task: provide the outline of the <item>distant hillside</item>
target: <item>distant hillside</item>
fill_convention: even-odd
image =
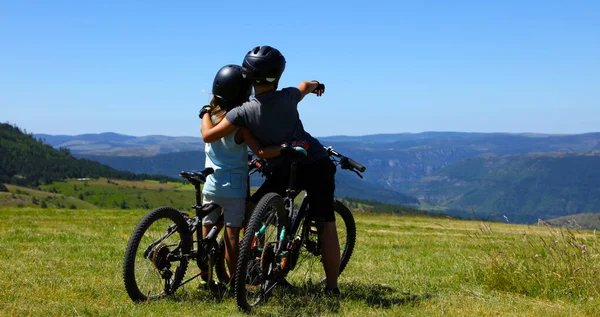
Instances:
[[[518,154],[524,154],[533,152],[584,151],[600,149],[600,133],[560,136],[520,135],[500,133],[474,133],[428,132],[419,134],[408,134],[394,135],[385,135],[378,138],[370,136],[345,138],[343,142],[336,138],[323,138],[322,143],[332,145],[341,152],[365,164],[369,172],[365,174],[365,178],[380,186],[394,190],[404,192],[410,188],[412,184],[440,169],[447,167],[461,160],[487,153],[499,155]]]
[[[335,142],[346,142],[368,144],[387,144],[395,142],[434,139],[453,137],[468,137],[477,135],[481,135],[481,133],[451,132],[423,132],[421,133],[407,133],[385,134],[378,134],[359,136],[343,136],[345,135],[335,136],[321,137],[318,139],[326,143]]]
[[[113,168],[85,159],[77,159],[73,157],[68,149],[57,150],[50,146],[44,144],[30,135],[24,133],[17,127],[7,124],[0,124],[0,170],[0,183],[9,183],[28,186],[35,186],[69,178],[96,177],[105,177],[125,179],[156,179],[167,180],[171,178],[164,176],[138,175],[129,172],[119,171]]]
[[[412,196],[396,191],[379,186],[367,180],[358,178],[357,176],[350,172],[338,169],[336,176],[336,189],[335,193],[336,197],[344,197],[364,200],[375,201],[381,203],[415,207],[419,207],[419,200]]]
[[[161,154],[153,156],[105,156],[78,154],[78,156],[99,162],[120,170],[124,170],[136,173],[143,173],[167,175],[173,177],[178,177],[180,171],[187,170],[199,170],[204,168],[205,164],[205,153],[202,151],[188,151],[173,153]]]
[[[0,192],[0,208],[21,207],[61,208],[66,209],[98,209],[98,207],[91,203],[86,202],[78,198],[57,193],[52,193],[14,185],[7,185],[9,192]]]
[[[600,230],[600,213],[581,213],[550,219],[546,221],[553,226],[562,227],[570,229],[575,229]]]
[[[475,209],[478,215],[495,214],[500,220],[504,214],[511,222],[535,222],[539,218],[546,219],[583,212],[600,212],[600,151],[577,152],[537,153],[532,154],[499,156],[493,155],[485,155],[466,159],[436,172],[413,185],[409,193],[423,200],[456,209],[467,210]]]
[[[431,212],[406,206],[401,206],[394,204],[387,204],[373,201],[351,198],[339,198],[352,212],[364,212],[382,214],[407,215],[419,215],[431,217],[441,217],[445,218],[449,216],[443,213]],[[456,217],[455,219],[460,219],[460,217]]]
[[[61,135],[34,134],[36,138],[41,139],[47,144],[57,148],[61,147],[70,149],[72,153],[77,154],[109,156],[151,156],[163,153],[169,153],[187,151],[198,151],[204,149],[204,143],[200,137],[176,137],[156,135],[137,137],[108,132],[99,134],[85,134],[73,136]]]

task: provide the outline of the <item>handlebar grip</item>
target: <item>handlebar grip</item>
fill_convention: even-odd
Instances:
[[[354,168],[360,172],[362,172],[361,173],[366,171],[366,167],[362,165],[350,158],[347,158],[349,164]]]

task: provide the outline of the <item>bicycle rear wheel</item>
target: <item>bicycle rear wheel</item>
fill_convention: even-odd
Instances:
[[[318,238],[316,224],[301,219],[302,227],[297,231],[301,236],[296,238],[300,244],[295,254],[289,255],[295,257],[292,260],[292,270],[287,273],[286,280],[291,284],[297,286],[308,286],[325,282],[326,280],[321,258],[322,250]],[[343,272],[347,265],[354,249],[356,237],[356,227],[355,222],[350,210],[339,200],[334,200],[334,209],[336,221],[336,227],[340,248],[340,264],[339,275]]]
[[[271,250],[270,246],[278,241],[278,227],[285,221],[284,216],[286,218],[283,198],[279,195],[274,193],[269,193],[262,197],[252,214],[241,243],[239,257],[236,269],[235,282],[236,301],[239,309],[245,312],[250,312],[252,307],[265,300],[268,295],[265,287],[267,283],[264,279],[264,266],[272,263],[272,258],[267,259],[268,255],[274,256],[266,250]]]
[[[172,293],[178,288],[185,274],[188,264],[188,259],[182,255],[190,253],[192,238],[187,223],[178,210],[170,207],[160,207],[145,215],[136,227],[128,242],[123,264],[123,278],[126,290],[130,298],[135,302],[140,302],[160,298]]]

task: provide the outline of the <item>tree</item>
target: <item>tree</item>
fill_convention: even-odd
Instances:
[[[2,183],[0,183],[0,192],[9,192],[9,191],[6,186]]]
[[[44,200],[42,200],[40,207],[44,209],[48,207],[46,201]]]

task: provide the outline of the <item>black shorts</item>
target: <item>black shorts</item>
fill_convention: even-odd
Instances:
[[[316,220],[327,222],[335,221],[334,206],[334,201],[335,181],[334,177],[336,170],[334,163],[328,158],[324,158],[311,164],[298,164],[296,175],[295,189],[302,189],[306,190],[309,207],[308,213],[310,217]],[[274,192],[284,197],[289,184],[290,168],[290,164],[281,164],[275,168],[255,194],[251,198],[252,202],[257,203],[266,194],[270,192]]]

